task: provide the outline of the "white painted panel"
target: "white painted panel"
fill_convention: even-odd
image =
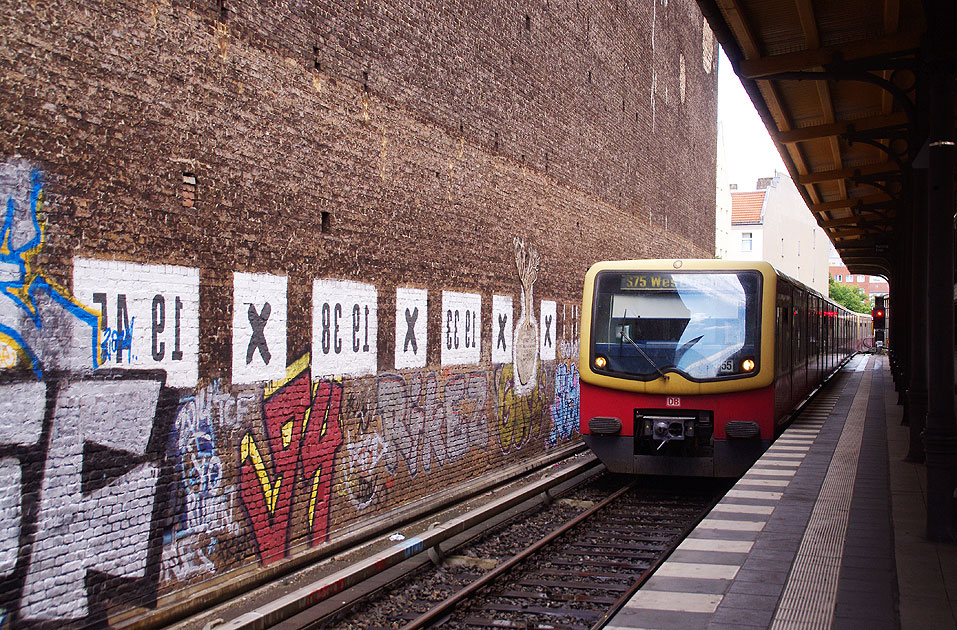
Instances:
[[[542,360],[554,360],[556,356],[557,311],[556,302],[543,300],[540,306],[540,312],[539,323],[540,355]]]
[[[313,305],[312,378],[373,374],[377,373],[377,288],[373,285],[352,281],[328,279],[316,279],[313,284]]]
[[[491,333],[492,348],[491,357],[493,363],[512,363],[513,349],[514,314],[512,296],[493,295],[492,308]]]
[[[427,350],[427,318],[428,290],[422,289],[399,287],[396,291],[396,306],[395,365],[396,369],[425,367]]]
[[[232,381],[239,384],[281,379],[285,376],[287,327],[287,276],[265,274],[233,273],[233,312]]]
[[[441,361],[442,365],[476,364],[480,362],[481,336],[481,295],[448,291],[442,291],[442,310]]]
[[[165,369],[167,385],[174,387],[190,387],[196,385],[198,378],[199,318],[199,269],[167,265],[150,265],[113,261],[76,258],[74,262],[74,295],[81,302],[101,312],[102,367],[116,369]],[[90,342],[86,332],[78,326],[74,328],[73,346],[80,357]]]

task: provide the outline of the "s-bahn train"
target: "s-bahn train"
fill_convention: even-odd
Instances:
[[[784,429],[797,405],[871,338],[871,316],[853,313],[764,263],[711,260],[642,260],[599,262],[586,274],[583,298],[580,355],[580,429],[586,443],[611,472],[698,476],[737,477],[744,473]]]

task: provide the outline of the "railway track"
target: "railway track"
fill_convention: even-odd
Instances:
[[[422,565],[412,573],[396,577],[345,608],[318,616],[301,615],[282,624],[281,628],[336,628],[361,629],[392,628],[487,628],[570,629],[599,627],[632,594],[726,490],[725,482],[652,478],[633,480],[607,475],[576,488],[532,514],[518,515],[441,557],[432,554],[438,565]]]

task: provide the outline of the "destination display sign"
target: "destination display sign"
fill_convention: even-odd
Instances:
[[[638,274],[621,274],[621,290],[635,290],[678,289],[672,276],[668,274],[650,273],[642,273]]]

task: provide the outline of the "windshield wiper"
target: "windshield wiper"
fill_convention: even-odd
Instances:
[[[695,344],[703,338],[703,335],[699,335],[699,336],[695,338],[690,340],[681,346],[676,352],[676,362],[682,358],[684,354],[688,350]]]
[[[669,378],[651,358],[648,354],[637,345],[623,329],[620,334],[621,338],[627,341],[634,347],[665,380]]]

